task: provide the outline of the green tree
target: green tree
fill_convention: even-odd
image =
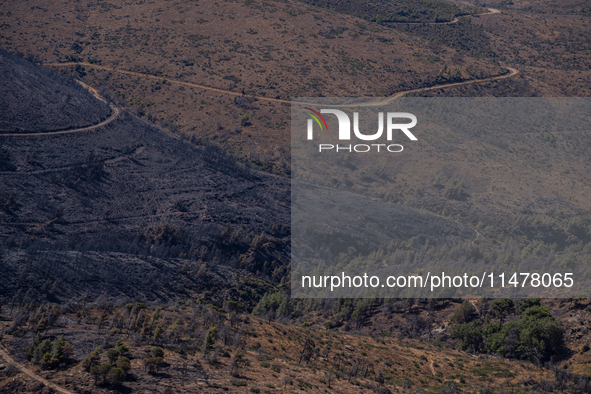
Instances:
[[[49,339],[43,340],[43,336],[38,332],[33,340],[25,349],[25,357],[34,363],[41,363],[45,367],[54,367],[65,360],[69,358],[73,350],[72,346],[65,341],[63,335],[53,342]]]
[[[44,354],[43,357],[41,361],[42,365],[46,367],[51,367],[55,365],[56,365],[58,360],[54,357],[52,353],[48,352]]]
[[[96,384],[104,384],[108,373],[113,366],[111,364],[105,363],[91,368],[90,372],[94,379]]]
[[[151,354],[152,354],[154,358],[164,358],[164,352],[161,348],[157,347],[156,347],[151,350]]]
[[[228,312],[236,312],[240,313],[244,310],[244,306],[236,301],[230,300],[229,300],[225,302],[224,307]]]
[[[527,299],[523,299],[518,303],[516,311],[517,314],[520,315],[526,310],[533,306],[541,306],[542,304],[540,298],[525,298]]]
[[[502,298],[495,301],[491,304],[491,308],[494,312],[496,317],[498,317],[502,325],[506,316],[515,313],[515,305],[513,300],[509,298]]]
[[[210,327],[208,331],[205,336],[204,341],[202,348],[203,353],[206,354],[214,348],[215,344],[215,336],[217,329],[214,327]]]
[[[479,321],[473,321],[468,323],[454,325],[452,328],[454,335],[460,339],[461,339],[461,347],[465,350],[469,349],[475,351],[480,351],[483,345],[484,341],[482,326]]]
[[[545,316],[538,319],[539,314],[534,314],[529,315],[523,319],[520,329],[520,343],[518,349],[522,357],[530,359],[532,361],[539,361],[543,362],[560,355],[565,350],[564,333],[565,331],[561,324],[551,316]]]
[[[90,371],[92,367],[97,366],[100,361],[100,356],[99,349],[97,348],[89,353],[82,362],[83,367],[86,371]]]
[[[106,380],[109,384],[114,385],[119,385],[125,380],[126,374],[123,370],[117,367],[113,367],[111,368],[110,368],[106,375]]]
[[[292,312],[292,305],[290,301],[288,296],[280,291],[275,293],[269,293],[262,297],[258,304],[255,307],[252,312],[253,315],[258,316],[268,316],[270,312],[274,313],[276,317],[281,317],[290,316]]]
[[[473,318],[476,313],[476,309],[472,303],[468,300],[464,300],[462,304],[458,307],[452,316],[451,321],[458,324],[467,323],[473,320]]]
[[[29,345],[25,347],[25,355],[27,359],[31,361],[33,359],[35,350],[36,350],[43,340],[43,335],[39,332],[37,332],[37,333],[33,340]]]
[[[67,359],[71,356],[73,350],[73,346],[69,344],[65,341],[63,334],[55,341],[53,345],[55,358],[60,362],[61,362]]]
[[[536,297],[520,301],[517,308],[521,319],[504,324],[502,320],[491,322],[482,323],[474,321],[472,322],[453,326],[453,333],[462,341],[461,345],[465,349],[471,348],[478,351],[483,350],[490,353],[495,353],[505,357],[527,359],[536,363],[544,362],[561,355],[565,349],[564,334],[564,327],[552,316],[549,308],[541,303]],[[497,303],[497,310],[501,315],[511,309],[511,302]]]
[[[126,357],[120,357],[116,362],[116,366],[122,370],[126,373],[131,369],[130,360]]]
[[[114,349],[109,349],[107,352],[107,357],[111,362],[113,364],[119,358],[120,354],[119,350],[112,348]]]
[[[116,347],[119,351],[121,355],[123,355],[129,351],[129,348],[124,344],[123,340],[118,340],[116,344]]]
[[[545,318],[553,318],[550,310],[547,306],[543,305],[537,305],[529,308],[521,312],[520,317],[523,319],[529,318],[530,319],[537,320]]]
[[[50,339],[45,339],[38,345],[34,351],[34,353],[32,361],[35,363],[44,362],[42,361],[46,358],[45,356],[47,353],[51,354],[52,347]]]

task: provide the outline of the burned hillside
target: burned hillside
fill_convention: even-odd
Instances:
[[[36,133],[61,130],[65,130],[89,126],[107,118],[111,112],[109,106],[104,102],[98,100],[80,84],[73,79],[59,75],[37,66],[30,62],[0,48],[0,77],[3,82],[0,86],[0,106],[2,114],[0,118],[0,133]]]
[[[209,145],[198,147],[174,137],[126,113],[104,127],[65,134],[58,134],[0,136],[0,177],[2,181],[0,223],[1,260],[5,276],[0,296],[12,298],[20,287],[40,287],[47,281],[69,278],[58,301],[85,292],[99,294],[107,292],[115,296],[126,291],[113,292],[111,281],[116,279],[115,267],[132,273],[135,259],[179,259],[199,267],[205,262],[240,270],[245,269],[266,278],[278,280],[285,275],[288,263],[289,207],[289,180],[253,170],[240,164],[217,148]],[[49,86],[63,77],[44,77],[45,71],[39,74],[41,81],[26,91],[35,97],[35,86]],[[148,298],[167,299],[174,291],[168,288],[168,295],[153,295],[160,291],[157,286],[144,294]],[[146,263],[156,268],[154,276],[165,283],[164,264]],[[139,279],[148,273],[129,277],[129,285],[141,289]],[[91,104],[99,109],[107,105],[90,96]],[[86,115],[88,103],[82,102],[77,109]],[[2,112],[2,121],[10,123],[12,114]],[[21,67],[22,59],[14,62],[13,69]],[[22,83],[15,79],[13,85]]]

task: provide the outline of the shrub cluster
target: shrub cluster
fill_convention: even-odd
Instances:
[[[461,312],[457,314],[464,321],[453,326],[454,335],[461,339],[462,349],[480,352],[494,353],[504,357],[526,359],[538,363],[548,361],[561,354],[565,349],[564,334],[565,330],[559,322],[553,317],[549,308],[543,304],[539,298],[529,298],[520,301],[516,307],[511,299],[501,299],[490,304],[496,318],[481,320],[469,320],[471,315]],[[512,314],[517,315],[518,319],[504,323],[505,318]]]

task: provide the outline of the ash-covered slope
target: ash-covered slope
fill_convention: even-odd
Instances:
[[[148,298],[174,298],[180,293],[177,286],[154,287],[153,282],[145,279],[150,275],[167,283],[151,257],[165,260],[184,259],[191,265],[200,260],[241,270],[245,269],[264,277],[278,279],[285,274],[288,263],[287,237],[289,233],[289,180],[248,169],[213,147],[198,148],[152,127],[129,115],[124,115],[104,128],[76,133],[22,137],[0,137],[6,166],[13,171],[1,171],[0,243],[5,250],[2,262],[6,269],[0,296],[13,295],[24,286],[38,288],[49,278],[52,283],[68,276],[68,294],[109,292],[115,295],[131,295],[133,287]],[[135,274],[127,275],[128,285],[113,292],[113,282],[127,270]],[[64,263],[71,257],[66,251],[78,251],[77,264]],[[83,257],[91,251],[110,257]],[[198,287],[189,280],[181,282],[183,287]],[[142,264],[149,268],[143,275],[137,268]],[[183,261],[166,265],[183,267]],[[145,262],[139,265],[130,261],[139,261],[137,256]],[[165,274],[172,280],[181,276]],[[72,269],[80,271],[72,277]],[[97,269],[97,264],[104,265],[104,269]],[[10,253],[16,251],[25,255]]]
[[[128,114],[123,114],[106,126],[68,133],[28,135],[0,135],[0,266],[0,297],[12,298],[16,293],[45,297],[54,289],[61,289],[51,293],[56,301],[65,301],[84,293],[98,295],[106,293],[114,297],[131,296],[164,300],[190,294],[220,281],[205,280],[204,272],[230,281],[244,269],[265,278],[278,280],[286,274],[288,263],[289,205],[289,180],[253,170],[237,163],[217,148],[209,146],[197,147],[155,128]],[[51,129],[77,126],[101,119],[93,109],[110,108],[70,81],[3,52],[3,72],[12,73],[10,93],[18,85],[22,86],[17,96],[10,97],[12,110],[0,112],[0,123],[7,129],[39,130],[38,124]],[[49,110],[38,104],[51,91],[71,99],[67,103]],[[30,114],[27,123],[23,114]],[[248,274],[240,274],[242,281]]]
[[[96,99],[92,94],[74,80],[51,72],[4,50],[0,49],[0,107],[0,133],[25,133],[44,132],[79,128],[98,123],[108,117],[112,111],[106,103]]]

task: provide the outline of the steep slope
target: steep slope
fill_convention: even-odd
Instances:
[[[2,82],[0,86],[0,106],[2,113],[2,118],[0,122],[0,133],[24,133],[43,132],[83,127],[98,123],[108,117],[111,111],[106,103],[95,99],[87,90],[74,80],[35,66],[31,63],[0,48],[0,78]]]
[[[111,298],[138,298],[163,301],[186,297],[195,297],[216,290],[207,297],[221,300],[230,295],[249,306],[270,288],[269,282],[278,283],[287,278],[290,259],[290,179],[257,171],[242,165],[213,145],[197,147],[145,123],[126,112],[103,127],[64,134],[56,133],[23,136],[9,135],[0,136],[1,151],[0,230],[1,260],[5,268],[0,275],[5,286],[0,289],[0,297],[64,301],[86,294],[94,297],[106,293]],[[375,200],[375,211],[386,209],[392,222],[415,223],[388,236],[402,243],[429,228],[429,240],[435,245],[475,238],[474,230],[447,219]],[[243,282],[246,289],[234,294],[226,286]],[[387,223],[382,223],[374,231],[384,235]],[[35,86],[44,94],[43,87],[53,85],[40,83]],[[252,281],[255,276],[268,282]],[[429,216],[435,220],[431,226]],[[101,100],[93,99],[100,106]]]
[[[89,64],[59,68],[60,72],[71,73],[97,89],[102,86],[113,92],[113,97],[125,103],[133,113],[177,132],[218,144],[245,161],[275,173],[289,174],[289,113],[286,104],[262,102],[170,83],[168,78],[246,94],[286,100],[300,96],[381,96],[437,83],[500,75],[507,71],[503,66],[468,54],[355,17],[294,1],[272,2],[254,0],[231,2],[139,2],[109,1],[89,2],[85,5],[36,0],[25,5],[15,5],[10,14],[0,15],[0,47],[32,56],[48,67],[54,63],[85,62]],[[131,71],[157,76],[152,78],[118,72]],[[425,4],[414,4],[412,9],[423,9]],[[38,24],[39,19],[49,24]]]
[[[114,298],[124,295],[149,299],[169,299],[213,288],[224,280],[231,281],[237,271],[244,268],[267,278],[284,276],[288,265],[289,203],[289,180],[255,171],[241,165],[214,146],[198,148],[149,125],[126,113],[103,127],[74,130],[70,133],[14,134],[0,136],[0,178],[1,184],[0,237],[3,284],[0,296],[13,297],[19,290],[24,293],[33,288],[30,299],[41,299],[58,289],[51,297],[61,302],[83,293],[97,295],[107,291]],[[15,77],[10,82],[11,86],[26,85],[31,73],[39,78],[23,94],[38,97],[48,96],[55,90],[60,91],[63,78],[29,63],[29,73],[18,73],[23,60],[7,56],[5,65]],[[92,96],[86,101],[71,101],[72,111],[87,112],[87,108],[107,105]],[[25,99],[22,111],[32,113],[38,123],[49,122],[43,112],[26,105],[32,101]],[[227,267],[219,280],[215,279],[217,268],[209,268],[201,260],[217,265],[223,262]],[[0,118],[7,123],[12,122],[11,113],[3,112]],[[249,276],[242,273],[241,281]]]

